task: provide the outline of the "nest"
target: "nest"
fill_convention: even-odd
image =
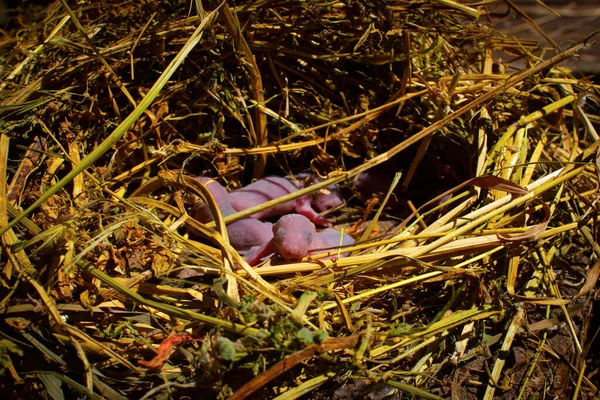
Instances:
[[[0,49],[3,60],[0,114],[0,231],[2,239],[2,392],[15,397],[172,398],[362,398],[522,398],[545,390],[558,398],[598,394],[593,342],[599,326],[592,320],[599,272],[597,217],[597,86],[558,64],[588,47],[587,38],[562,51],[538,48],[535,42],[507,36],[493,29],[493,19],[507,10],[494,1],[472,6],[452,1],[264,1],[235,4],[211,2],[61,2],[28,8],[10,16]],[[223,218],[205,187],[192,178],[209,175],[233,190],[265,175],[289,175],[309,169],[323,181],[259,207],[269,207],[337,183],[344,189],[347,205],[328,216],[338,229],[350,232],[357,241],[342,258],[338,249],[294,263],[269,263],[252,269],[229,243],[225,225],[253,214],[254,208]],[[366,172],[392,182],[378,201],[356,191],[354,180]],[[215,224],[195,222],[190,208],[197,201],[207,201],[215,213]]]

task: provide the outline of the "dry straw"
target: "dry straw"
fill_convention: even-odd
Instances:
[[[0,113],[0,234],[2,238],[2,392],[59,398],[77,396],[108,399],[170,397],[236,398],[363,397],[382,391],[422,398],[524,398],[548,389],[557,398],[598,395],[597,377],[586,370],[597,328],[589,322],[600,269],[597,224],[598,86],[559,65],[589,47],[589,36],[563,50],[538,48],[535,41],[503,35],[490,25],[502,12],[503,1],[469,5],[453,1],[293,2],[262,1],[239,4],[190,2],[60,2],[46,8],[21,10],[22,18],[12,14],[1,45],[3,58]],[[332,248],[298,262],[250,267],[230,244],[226,225],[259,211],[327,188],[331,183],[343,186],[348,203],[329,215],[337,228],[350,232],[358,241],[349,248]],[[324,179],[312,186],[230,216],[222,216],[213,195],[193,177],[207,174],[233,189],[267,174],[288,175],[309,168]],[[374,178],[389,174],[381,204],[357,195],[354,181],[366,171]],[[207,202],[216,221],[205,225],[193,219],[193,204]],[[541,30],[525,11],[508,1],[511,11]]]

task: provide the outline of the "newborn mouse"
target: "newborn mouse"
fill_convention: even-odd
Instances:
[[[247,261],[249,265],[256,265],[262,258],[274,253],[279,254],[283,259],[292,261],[301,259],[310,254],[314,254],[318,253],[317,249],[333,247],[339,246],[341,232],[331,228],[326,229],[322,232],[317,232],[314,224],[303,215],[295,214],[289,214],[280,218],[278,222],[273,225],[273,236],[268,243],[262,245],[249,253]],[[354,243],[354,239],[345,233],[342,238],[342,245],[349,245]],[[346,256],[348,253],[344,253],[339,256]]]
[[[299,190],[299,186],[285,177],[273,177],[267,177],[256,181],[243,188],[234,191],[229,194],[229,198],[232,206],[236,211],[241,211],[256,206]],[[329,226],[330,224],[328,220],[320,215],[312,206],[313,195],[307,195],[302,197],[256,213],[252,215],[253,218],[262,219],[278,215],[284,215],[293,212],[303,215],[316,224],[322,226]],[[322,205],[327,206],[327,202],[323,200]]]

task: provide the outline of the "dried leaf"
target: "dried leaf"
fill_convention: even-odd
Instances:
[[[200,340],[189,334],[181,334],[179,335],[174,335],[170,336],[163,341],[160,345],[158,349],[158,353],[152,360],[148,361],[142,360],[138,360],[138,363],[143,366],[148,368],[155,369],[161,368],[166,361],[167,361],[174,350],[173,347],[177,344],[186,341],[191,341]]]
[[[595,288],[598,283],[598,279],[600,275],[600,259],[594,265],[588,272],[585,283],[581,288],[579,292],[575,297],[576,299],[590,292]]]
[[[544,220],[540,223],[533,226],[525,232],[517,234],[505,234],[499,233],[498,236],[503,239],[509,241],[515,242],[522,241],[534,241],[538,239],[541,234],[545,231],[550,221],[551,214],[550,207],[543,201],[539,200],[544,210],[545,214]]]
[[[487,175],[474,178],[468,182],[472,185],[484,188],[504,191],[512,194],[523,195],[529,193],[527,189],[521,186],[514,182],[495,176],[491,175]]]

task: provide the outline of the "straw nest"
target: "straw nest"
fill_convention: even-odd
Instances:
[[[537,48],[535,42],[508,37],[493,29],[493,18],[508,10],[492,1],[469,6],[452,1],[260,1],[235,4],[197,1],[69,2],[62,0],[46,7],[24,9],[11,15],[2,40],[0,198],[2,290],[2,392],[15,397],[74,398],[299,398],[529,398],[545,391],[558,398],[597,395],[597,323],[592,320],[597,277],[600,271],[596,209],[597,87],[558,64],[588,47],[586,39],[562,51]],[[351,232],[357,242],[347,258],[320,259],[251,268],[229,244],[224,224],[248,216],[254,209],[205,225],[193,220],[190,206],[200,198],[215,206],[205,187],[190,177],[213,176],[234,190],[265,174],[286,175],[310,168],[325,181],[275,202],[289,200],[336,182],[344,188],[347,206],[328,215],[337,228]],[[382,202],[354,195],[353,179],[366,170],[394,181]]]

